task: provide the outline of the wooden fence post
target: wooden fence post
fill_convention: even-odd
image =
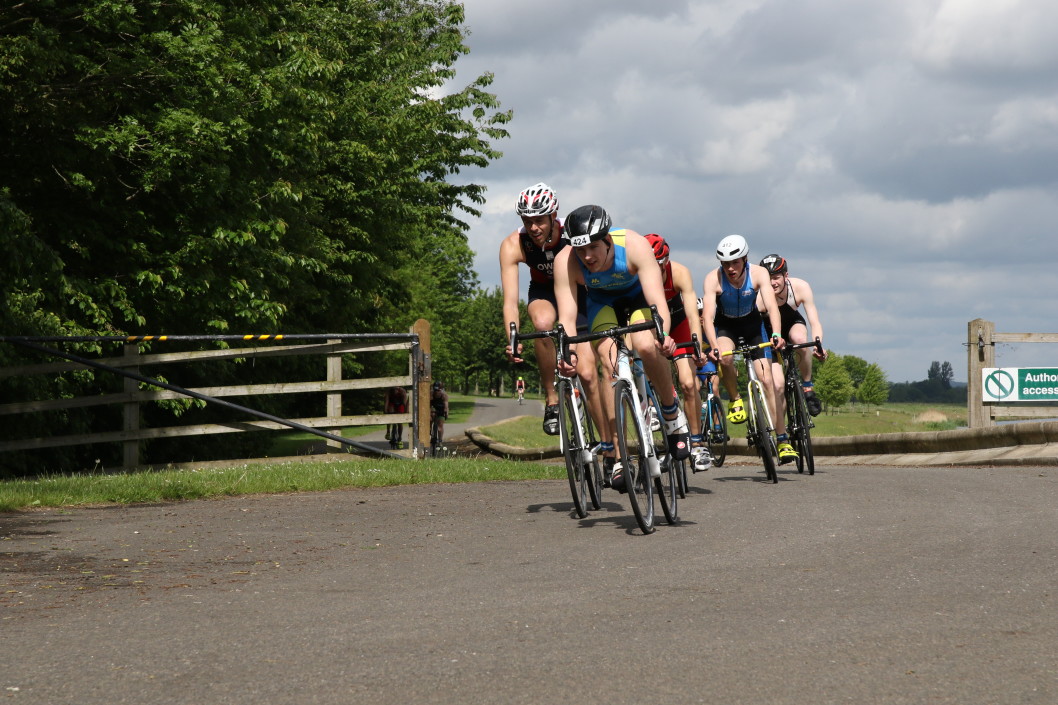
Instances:
[[[431,331],[430,323],[424,319],[418,319],[411,328],[411,332],[419,336],[419,354],[417,383],[413,391],[413,404],[417,428],[417,436],[412,440],[416,445],[413,457],[425,457],[430,443],[430,395],[432,384]]]
[[[326,362],[327,382],[340,382],[342,378],[342,354],[333,354],[327,356]],[[342,416],[342,396],[341,392],[326,394],[326,417],[335,419]],[[342,443],[332,440],[327,440],[326,445],[330,448],[338,449],[342,448]],[[342,428],[328,428],[329,432],[335,435],[341,435]],[[339,339],[328,339],[329,344],[338,344],[343,342]]]
[[[995,326],[993,322],[980,319],[976,319],[968,323],[968,338],[967,342],[968,362],[967,418],[969,429],[995,426],[990,409],[983,404],[983,392],[982,369],[995,366],[995,355],[994,340]]]
[[[140,412],[139,403],[134,400],[123,404],[123,420],[122,431],[134,435],[140,428]],[[125,470],[131,470],[138,466],[140,462],[139,448],[140,444],[138,439],[134,438],[123,441],[123,454],[122,465]],[[123,390],[126,394],[135,395],[138,391],[138,384],[136,380],[124,376],[123,381]],[[123,349],[123,357],[128,358],[139,358],[139,348],[137,344],[124,344]],[[139,366],[129,366],[129,370],[138,374]]]

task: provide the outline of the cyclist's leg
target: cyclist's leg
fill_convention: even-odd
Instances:
[[[602,398],[597,359],[593,348],[588,344],[582,344],[578,346],[577,371],[585,397],[586,407],[591,418],[596,428],[599,432],[599,439],[605,441],[611,438],[614,434],[609,418],[605,410]]]
[[[558,399],[554,384],[555,380],[556,352],[553,340],[548,337],[534,339],[534,348],[537,358],[542,390],[545,396],[544,431],[551,435],[558,435]],[[531,322],[537,331],[553,330],[557,317],[557,307],[555,303],[553,290],[545,290],[536,288],[531,285],[529,301],[527,309]]]

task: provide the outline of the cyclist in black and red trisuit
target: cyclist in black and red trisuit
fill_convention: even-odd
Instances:
[[[519,306],[519,264],[525,264],[530,270],[527,310],[534,327],[538,332],[554,329],[558,317],[553,267],[556,256],[569,244],[563,233],[563,222],[558,216],[558,199],[553,190],[543,182],[522,190],[516,202],[516,210],[522,221],[522,227],[510,233],[501,244],[499,256],[503,301],[504,335],[508,333],[510,324],[520,325]],[[544,431],[550,435],[558,435],[558,399],[554,384],[555,380],[556,354],[553,341],[547,337],[534,340],[542,390],[545,396]],[[594,355],[587,353],[578,359],[577,371],[588,400],[588,408],[597,428],[607,428],[600,421],[605,418],[599,392],[598,372]],[[508,345],[506,351],[509,361],[520,362],[521,345],[514,351]],[[579,326],[586,325],[586,318],[577,322]],[[584,291],[582,286],[580,296],[583,304]],[[567,331],[571,336],[577,331]]]

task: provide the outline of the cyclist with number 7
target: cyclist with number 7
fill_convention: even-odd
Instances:
[[[729,354],[735,347],[735,341],[741,338],[749,345],[758,345],[765,342],[766,334],[761,313],[758,309],[758,297],[772,327],[771,343],[777,351],[784,347],[780,315],[768,272],[764,267],[750,263],[748,259],[749,247],[742,235],[728,235],[717,245],[716,254],[721,266],[705,278],[703,297],[703,327],[711,349],[710,357],[715,360],[719,349],[719,362],[723,370],[722,379],[730,399],[728,421],[733,424],[746,423],[746,409],[738,389],[734,357]],[[797,454],[787,438],[784,418],[776,413],[777,408],[770,361],[771,351],[760,348],[752,355],[775,426],[779,463],[796,462]]]
[[[663,337],[659,342],[648,330],[630,334],[631,346],[639,355],[660,402],[668,450],[677,459],[686,459],[690,453],[688,428],[685,414],[678,406],[672,382],[672,368],[668,358],[675,352],[675,340],[668,335],[671,318],[665,297],[661,271],[656,262],[652,248],[643,236],[631,230],[612,227],[612,219],[601,206],[589,205],[574,210],[565,219],[566,233],[572,246],[560,253],[555,263],[555,290],[561,323],[569,330],[575,330],[578,312],[577,285],[587,288],[587,306],[588,330],[592,333],[652,319],[650,306],[655,306],[662,320]],[[597,354],[609,379],[614,378],[615,344],[614,340],[604,339],[598,343]],[[615,408],[611,396],[603,394],[608,427],[606,436],[616,441]],[[623,474],[619,458],[614,466],[611,484],[617,489],[623,489]],[[562,374],[572,374],[574,366],[560,358],[558,362]],[[574,358],[582,346],[591,343],[581,343],[571,348]]]

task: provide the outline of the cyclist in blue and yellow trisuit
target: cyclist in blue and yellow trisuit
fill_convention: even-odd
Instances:
[[[758,306],[758,296],[773,331],[771,338],[775,350],[781,350],[785,343],[781,335],[781,320],[768,272],[765,268],[748,262],[748,244],[742,235],[728,235],[718,245],[715,253],[721,266],[705,277],[702,322],[711,350],[732,351],[739,337],[751,345],[763,343],[767,336]],[[787,437],[784,417],[776,413],[775,392],[771,378],[771,348],[756,350],[751,356],[761,382],[777,435],[777,449],[780,463],[790,463],[798,458]],[[735,424],[745,423],[747,415],[738,387],[733,355],[719,357],[723,382],[731,400],[728,413],[729,422]]]
[[[561,322],[568,328],[574,325],[578,314],[577,285],[584,285],[587,290],[587,314],[590,330],[594,332],[651,319],[650,305],[657,307],[665,336],[658,342],[651,331],[641,331],[630,335],[631,345],[639,355],[660,403],[670,453],[679,460],[691,454],[686,416],[678,406],[672,382],[672,367],[669,359],[676,350],[675,340],[667,334],[672,320],[666,300],[661,273],[650,245],[643,236],[632,230],[612,227],[611,218],[601,206],[589,205],[574,210],[565,219],[566,232],[572,246],[558,256],[555,265],[555,289]],[[598,343],[597,355],[603,364],[604,372],[612,378],[614,374],[613,340],[604,339]],[[603,394],[610,437],[616,442],[615,410],[612,396]],[[614,466],[612,484],[619,489],[623,488],[623,476],[619,459]],[[560,360],[560,368],[572,370],[571,366]],[[573,348],[574,353],[587,346],[581,343]]]

